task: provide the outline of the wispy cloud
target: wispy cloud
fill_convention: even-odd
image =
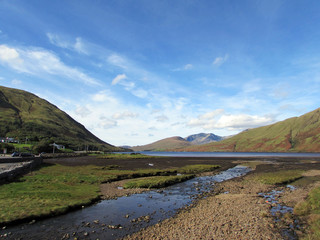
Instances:
[[[113,105],[117,105],[118,104],[118,100],[114,97],[112,95],[110,91],[104,90],[102,91],[100,91],[92,95],[91,98],[94,102],[101,102],[108,103]]]
[[[110,55],[107,59],[107,61],[108,63],[121,68],[123,69],[127,69],[128,68],[127,65],[128,64],[126,59],[123,57],[117,54],[114,53]]]
[[[99,81],[87,75],[87,74],[76,68],[68,66],[62,62],[58,56],[51,52],[40,48],[18,48],[12,47],[5,45],[0,45],[0,63],[6,65],[15,70],[24,73],[35,75],[42,77],[47,74],[51,75],[55,75],[66,78],[76,81],[80,81],[88,85],[94,85],[98,86],[100,85]]]
[[[85,44],[82,39],[83,38],[78,37],[77,36],[76,41],[74,45],[74,48],[77,52],[85,54],[88,54],[88,52],[86,48]]]
[[[85,106],[77,106],[76,110],[75,111],[76,114],[82,117],[85,117],[89,116],[92,112],[90,109]]]
[[[177,68],[172,70],[173,71],[184,71],[193,69],[195,67],[191,64],[187,64],[182,67]]]
[[[17,79],[14,79],[11,81],[12,85],[18,86],[22,84],[22,81]]]
[[[128,111],[124,111],[126,112],[118,112],[114,114],[113,114],[112,118],[118,120],[126,119],[131,118],[135,118],[139,116],[139,114]]]
[[[219,57],[215,58],[215,59],[212,64],[216,66],[220,66],[226,62],[228,60],[229,56],[227,53],[224,57]]]
[[[159,115],[161,116],[157,116],[156,119],[158,122],[165,122],[169,120],[169,118],[165,115]]]
[[[112,81],[112,85],[116,85],[117,84],[122,80],[127,79],[127,78],[126,74],[120,74],[116,76]]]
[[[82,38],[81,37],[77,37],[74,41],[70,40],[69,40],[65,37],[55,34],[51,33],[47,33],[47,36],[51,44],[52,44],[59,47],[75,51],[79,53],[88,55],[88,51],[86,46]]]
[[[187,64],[184,66],[184,70],[189,70],[193,68],[193,65],[191,64]]]
[[[148,92],[145,90],[141,88],[137,88],[139,89],[135,89],[131,91],[132,94],[137,97],[142,98],[146,98],[148,96]]]
[[[110,119],[107,118],[105,119],[99,123],[99,127],[104,128],[102,129],[107,129],[116,127],[118,125],[117,122],[117,121]]]

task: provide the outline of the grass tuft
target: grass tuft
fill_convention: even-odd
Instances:
[[[176,176],[160,176],[137,179],[132,180],[126,183],[124,186],[125,189],[130,188],[146,188],[150,189],[151,188],[162,188],[170,185],[188,180],[194,177],[194,175],[190,174],[186,175]]]
[[[307,235],[302,239],[309,239],[311,240],[316,239],[320,239],[320,204],[319,206],[320,200],[320,187],[317,187],[309,192],[308,196],[306,200],[297,204],[294,208],[294,214],[298,215],[299,216],[303,216],[307,218],[308,224],[310,227],[309,226]]]
[[[292,182],[302,177],[302,172],[304,171],[298,170],[289,170],[285,171],[271,172],[258,174],[254,176],[254,180],[256,180],[264,184],[276,185],[287,184]]]
[[[188,174],[192,174],[205,172],[209,172],[214,170],[220,167],[219,165],[211,165],[199,164],[197,165],[189,165],[179,168],[178,171],[179,173]]]

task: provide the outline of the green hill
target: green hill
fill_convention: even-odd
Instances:
[[[93,149],[109,151],[115,151],[119,149],[101,140],[88,131],[84,126],[77,122],[64,112],[59,109],[45,100],[40,98],[35,95],[25,91],[0,86],[0,137],[11,137],[23,141],[27,138],[30,142],[36,142],[48,140],[64,145],[69,148],[75,149],[83,149],[83,145],[88,145]]]
[[[247,130],[223,141],[197,146],[188,147],[183,149],[183,151],[219,151],[250,152],[286,152],[290,151],[295,152],[320,152],[320,108],[299,117],[291,118],[271,125]]]
[[[184,139],[180,137],[171,137],[169,138],[163,139],[150,144],[145,145],[141,146],[136,146],[131,148],[132,150],[137,151],[164,151],[168,149],[182,148],[185,147],[192,145],[191,143]]]

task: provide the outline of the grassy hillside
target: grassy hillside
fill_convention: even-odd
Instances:
[[[248,152],[285,152],[289,151],[296,152],[320,152],[320,108],[301,116],[288,119],[274,124],[245,131],[228,139],[219,142],[198,146],[194,146],[183,149],[185,151],[225,151]]]
[[[87,130],[84,126],[77,122],[64,112],[59,109],[45,100],[40,98],[35,95],[25,91],[8,88],[0,86],[0,137],[11,137],[23,140],[27,138],[31,141],[51,140],[75,149],[84,145],[89,145],[112,151],[118,149],[113,146],[102,141]]]
[[[135,151],[164,151],[168,149],[181,148],[189,146],[191,146],[191,143],[180,137],[173,137],[169,138],[163,139],[147,145],[132,147],[131,149]]]

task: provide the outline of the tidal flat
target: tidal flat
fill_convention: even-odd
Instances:
[[[311,177],[306,174],[320,169],[319,161],[269,159],[262,161],[258,159],[251,159],[247,161],[242,159],[242,164],[254,166],[255,170],[243,177],[216,184],[214,188],[204,197],[199,196],[196,201],[185,209],[176,214],[169,215],[174,218],[162,219],[161,223],[156,222],[144,230],[126,237],[138,240],[142,235],[144,239],[154,239],[154,236],[171,237],[179,235],[178,231],[184,223],[184,228],[188,230],[184,234],[188,233],[188,238],[193,239],[200,237],[207,239],[214,235],[218,239],[237,237],[241,236],[247,239],[255,239],[262,233],[270,232],[270,239],[276,239],[277,234],[281,234],[283,226],[275,223],[268,211],[270,206],[262,200],[258,193],[281,187],[288,182],[299,183],[298,190],[305,189],[306,194],[303,200],[307,200],[309,183],[314,183],[318,181],[317,176],[312,176],[313,181],[307,181],[308,189],[300,185]],[[118,197],[146,190],[135,189],[128,193],[123,187],[123,183],[119,185],[117,180],[140,177],[175,174],[188,165],[198,166],[209,165],[220,165],[219,169],[213,170],[216,173],[230,168],[240,164],[236,159],[198,158],[167,158],[115,159],[102,159],[95,156],[88,157],[56,159],[47,159],[43,168],[26,176],[16,182],[0,186],[0,191],[3,186],[22,183],[26,184],[44,182],[50,183],[50,185],[60,187],[61,191],[39,185],[32,190],[21,186],[19,187],[29,193],[30,199],[23,197],[23,204],[27,206],[26,201],[37,202],[41,200],[43,205],[48,205],[48,200],[44,201],[46,197],[55,196],[55,201],[60,203],[58,198],[59,194],[68,201],[72,191],[76,190],[79,184],[86,186],[84,192],[79,191],[77,197],[94,197],[112,199],[103,194],[103,186],[113,186],[113,190],[107,187],[109,192],[118,192],[114,197]],[[280,182],[267,183],[260,181],[267,176],[280,171],[291,172],[288,176],[298,174],[292,179],[285,179]],[[307,220],[300,220],[304,223],[305,228],[298,229],[298,235],[310,234]],[[212,210],[208,211],[197,209],[203,203]],[[1,236],[11,231],[9,226],[0,231]],[[4,192],[22,196],[17,192],[3,188]],[[45,217],[63,213],[50,211]],[[48,172],[54,175],[52,179],[44,177]],[[24,219],[31,222],[36,219],[36,215],[32,215],[30,219]],[[301,215],[293,215],[292,218],[305,218]],[[192,224],[197,219],[208,219],[206,220],[196,221],[197,225]],[[8,202],[7,206],[13,206],[14,202]],[[6,212],[5,216],[12,214],[10,210]],[[195,232],[202,228],[201,235]],[[216,227],[212,230],[208,223]],[[25,177],[33,177],[29,180],[24,180]],[[258,221],[266,224],[259,226]],[[236,229],[231,226],[243,226]],[[83,204],[79,203],[78,207],[82,208]],[[80,235],[86,239],[91,237]],[[233,232],[239,235],[232,236]],[[67,211],[74,209],[70,207]],[[242,220],[238,220],[240,215]],[[255,213],[251,212],[256,209]],[[221,209],[222,213],[218,214]]]

